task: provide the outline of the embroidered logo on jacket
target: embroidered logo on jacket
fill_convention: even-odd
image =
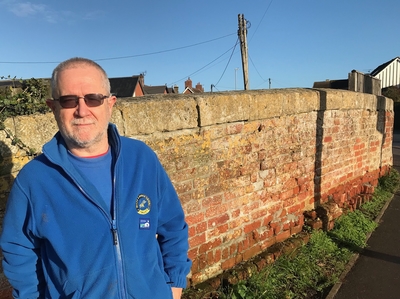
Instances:
[[[151,208],[151,203],[150,198],[145,195],[141,194],[137,197],[136,202],[136,208],[137,212],[141,215],[145,215],[149,213]]]

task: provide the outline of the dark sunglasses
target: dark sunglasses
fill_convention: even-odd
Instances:
[[[73,108],[77,107],[80,98],[83,98],[85,102],[88,107],[96,107],[102,105],[105,99],[109,97],[102,94],[86,94],[86,95],[79,97],[81,96],[73,95],[67,95],[61,96],[57,99],[53,99],[59,102],[62,108]]]

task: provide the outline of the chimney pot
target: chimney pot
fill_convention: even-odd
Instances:
[[[185,82],[185,88],[192,88],[192,82],[189,76],[188,78]]]

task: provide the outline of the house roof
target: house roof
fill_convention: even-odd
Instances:
[[[131,97],[135,95],[135,91],[138,85],[140,85],[144,95],[158,94],[175,93],[174,88],[168,88],[165,85],[155,86],[144,85],[143,79],[143,75],[136,75],[138,76],[125,77],[113,78],[109,78],[110,83],[111,87],[111,93],[119,97]]]
[[[168,93],[168,91],[165,85],[159,86],[151,86],[145,85],[144,88],[144,93],[147,94],[161,94]]]
[[[203,93],[203,91],[199,89],[191,87],[186,87],[184,91],[182,93],[184,94],[188,92],[193,94],[194,93]]]
[[[176,92],[174,88],[175,87],[170,87],[168,88],[167,86],[167,93],[176,93]]]
[[[114,94],[119,97],[131,97],[134,95],[135,89],[138,84],[140,84],[140,76],[131,76],[131,77],[109,78],[110,83],[111,87],[111,93]]]
[[[389,65],[396,60],[399,60],[400,62],[400,57],[395,57],[397,58],[394,58],[387,62],[382,64],[375,69],[370,73],[370,75],[375,77],[377,75]]]
[[[327,81],[314,82],[313,87],[314,88],[325,88],[338,89],[342,89],[347,90],[349,85],[348,79],[341,79],[337,80],[325,80]]]
[[[21,87],[22,85],[20,81],[18,80],[0,80],[0,86],[8,86]]]

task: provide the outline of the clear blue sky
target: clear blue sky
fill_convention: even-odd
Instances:
[[[314,81],[322,81],[328,79],[344,79],[354,69],[365,73],[400,55],[399,27],[400,0],[199,0],[195,1],[185,0],[158,1],[154,0],[113,0],[77,0],[61,1],[39,0],[0,0],[0,75],[21,78],[48,78],[57,63],[74,56],[86,57],[95,60],[104,67],[110,77],[121,77],[135,75],[145,72],[145,85],[177,85],[182,92],[185,80],[190,76],[194,85],[200,82],[208,92],[212,83],[217,91],[243,89],[243,82],[240,46],[237,42],[238,14],[242,14],[251,24],[248,32],[249,75],[250,89],[267,89],[271,78],[271,88],[312,87]]]

